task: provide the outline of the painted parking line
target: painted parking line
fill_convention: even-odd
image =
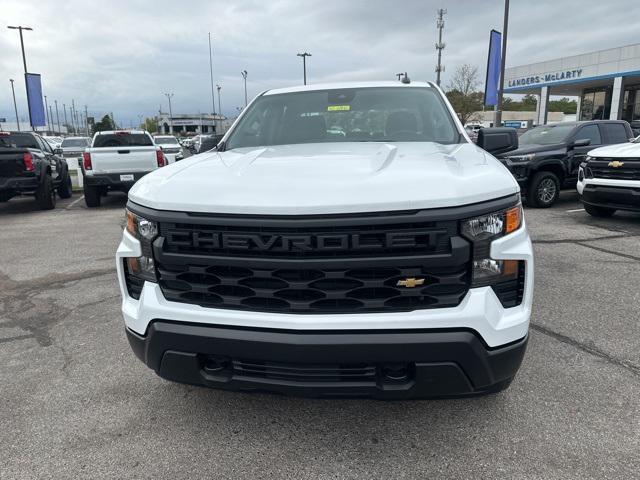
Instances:
[[[75,200],[64,208],[67,210],[71,208],[77,204],[79,202],[84,199],[84,195],[81,196],[81,197]]]
[[[585,211],[584,207],[579,209],[568,210],[565,212],[570,213],[578,212]]]

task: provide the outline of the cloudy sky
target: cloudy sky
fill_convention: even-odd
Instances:
[[[502,28],[503,0],[308,0],[110,1],[106,2],[30,0],[2,0],[0,20],[0,117],[14,118],[9,78],[15,78],[19,116],[26,119],[26,106],[18,32],[6,29],[6,25],[26,25],[35,29],[24,34],[28,69],[42,74],[44,94],[62,104],[88,105],[90,116],[112,112],[120,124],[137,123],[137,115],[150,116],[167,107],[163,92],[173,92],[173,113],[211,111],[211,98],[207,33],[213,34],[214,81],[222,86],[222,112],[232,116],[244,102],[241,70],[247,69],[249,97],[265,89],[302,83],[302,66],[296,52],[309,51],[313,56],[308,59],[308,82],[394,79],[394,73],[407,70],[412,79],[435,80],[436,10],[442,7],[449,10],[445,18],[444,86],[457,66],[467,62],[478,66],[484,79],[489,30]],[[574,54],[635,43],[640,26],[638,0],[542,0],[530,1],[516,0],[511,2],[507,66],[519,65]]]

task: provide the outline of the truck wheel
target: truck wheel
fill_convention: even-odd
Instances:
[[[601,207],[591,205],[587,204],[584,204],[585,211],[592,216],[597,217],[610,217],[614,214],[616,210],[611,208]]]
[[[39,208],[43,210],[47,210],[54,209],[56,204],[56,193],[53,187],[53,181],[50,175],[45,175],[36,191],[35,196],[36,202]]]
[[[560,186],[560,182],[558,178],[554,173],[546,171],[542,171],[536,173],[533,177],[527,193],[528,202],[531,206],[539,208],[547,208],[552,206],[557,200],[559,196]]]
[[[57,190],[59,195],[61,199],[67,199],[71,197],[73,192],[72,189],[72,182],[69,174],[67,173],[66,177],[61,183]]]
[[[91,208],[95,207],[99,207],[101,203],[101,194],[100,187],[92,186],[84,184],[84,192],[85,202],[87,207]]]

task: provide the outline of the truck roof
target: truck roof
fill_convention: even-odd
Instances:
[[[120,130],[113,130],[96,132],[96,135],[106,135],[125,134],[143,134],[148,133],[144,130],[139,130],[124,129]]]
[[[358,82],[341,82],[320,84],[308,85],[301,85],[270,90],[264,92],[264,95],[272,95],[307,91],[328,90],[332,90],[350,88],[362,88],[385,87],[410,88],[414,87],[429,88],[434,88],[433,84],[429,82],[412,82],[407,84],[397,81],[362,81]]]

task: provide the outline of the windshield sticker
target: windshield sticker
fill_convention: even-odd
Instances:
[[[327,111],[331,112],[332,111],[350,111],[350,105],[332,105],[327,107]]]

